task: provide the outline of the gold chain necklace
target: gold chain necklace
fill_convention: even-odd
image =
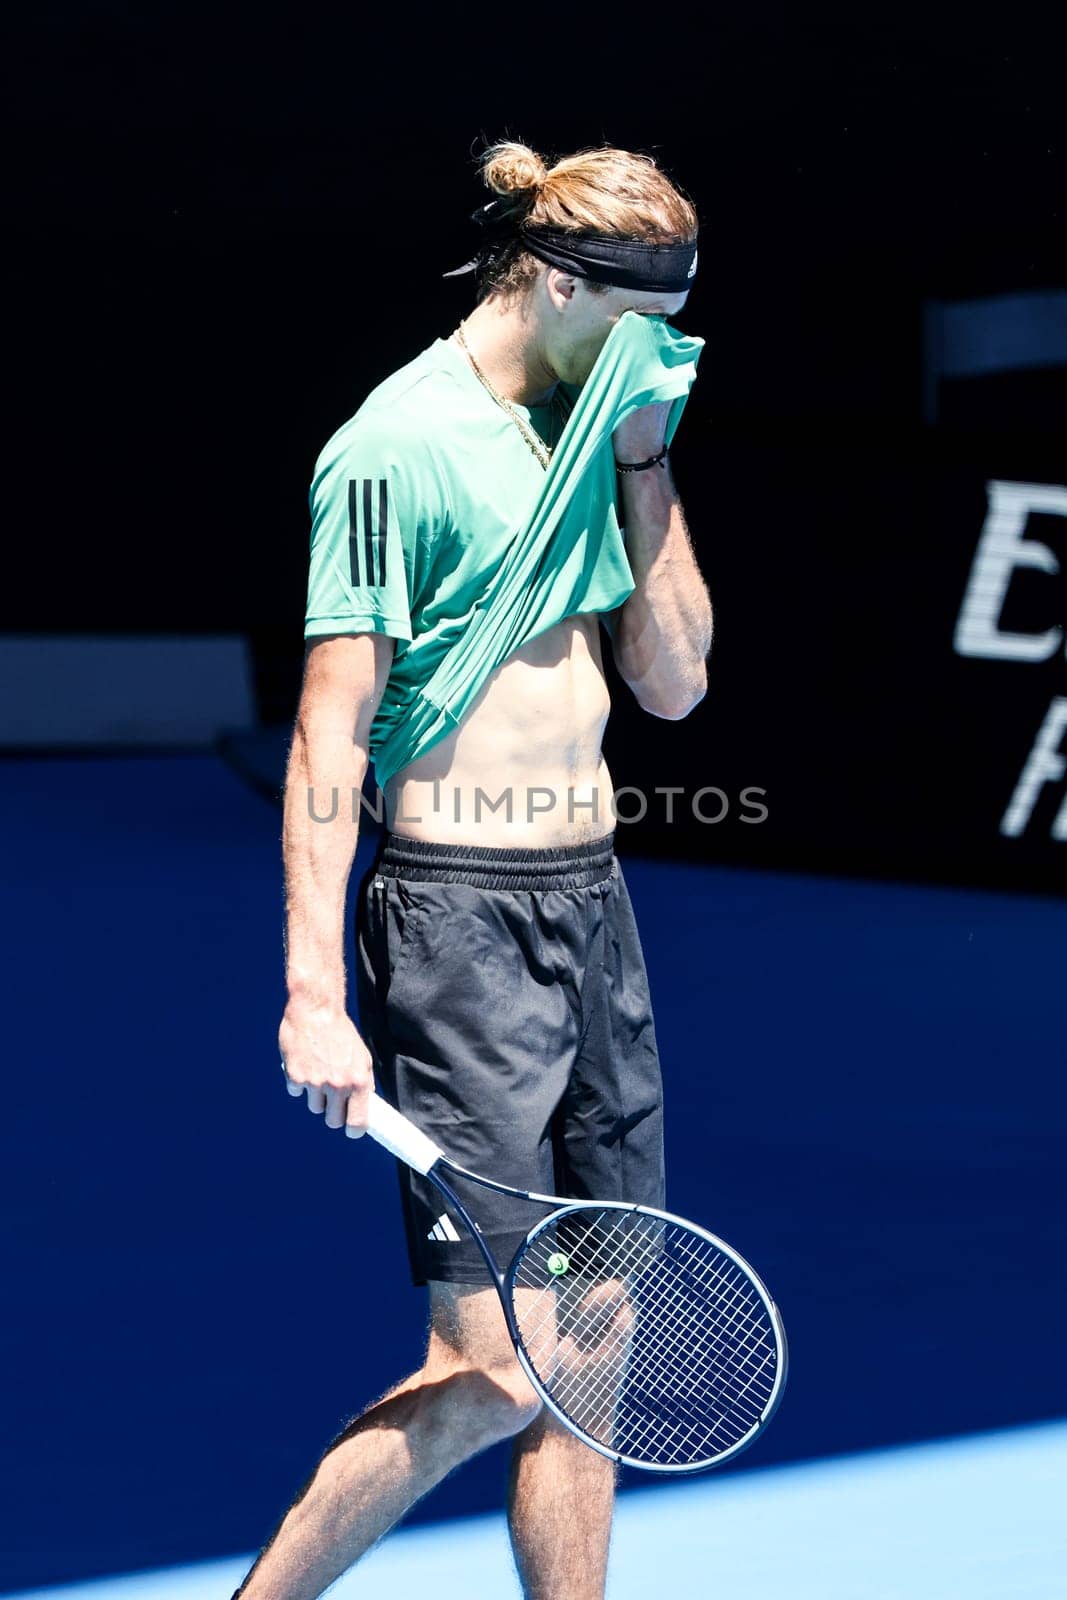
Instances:
[[[497,392],[478,366],[467,344],[461,323],[455,331],[455,337],[466,354],[476,376],[494,400],[510,415],[543,467],[547,469],[555,445],[547,445],[529,426],[511,402]],[[557,395],[563,402],[563,418],[564,426],[572,408],[569,401],[557,385],[551,404],[556,404]]]

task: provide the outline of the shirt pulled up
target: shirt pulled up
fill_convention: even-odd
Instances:
[[[614,325],[583,386],[561,385],[574,406],[545,471],[512,418],[493,400],[456,344],[440,338],[378,385],[324,446],[316,463],[309,495],[312,527],[305,637],[380,632],[397,640],[388,681],[369,733],[378,787],[458,727],[488,677],[522,645],[571,615],[614,611],[634,590],[619,517],[612,432],[631,412],[654,402],[671,402],[665,441],[670,445],[692,386],[704,340],[680,333],[661,318],[625,311]],[[553,408],[514,405],[536,432],[546,428]]]

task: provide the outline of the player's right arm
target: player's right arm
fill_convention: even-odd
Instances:
[[[347,885],[357,845],[360,797],[369,764],[371,727],[385,693],[398,644],[413,638],[411,609],[419,551],[429,540],[446,504],[424,430],[401,407],[366,405],[329,439],[317,458],[308,497],[311,520],[303,682],[288,764],[284,801],[283,842],[285,888],[287,1001],[278,1036],[291,1094],[307,1094],[309,1110],[322,1113],[328,1127],[364,1131],[373,1079],[370,1053],[348,1013],[343,952]]]
[[[287,766],[283,815],[283,850],[285,893],[285,973],[288,997],[278,1037],[291,1095],[307,1094],[309,1110],[324,1114],[328,1127],[366,1127],[367,1095],[373,1087],[371,1056],[347,1011],[343,944],[346,891],[358,837],[359,799],[368,767],[370,727],[386,686],[396,641],[381,632],[311,638],[306,653],[303,684]]]

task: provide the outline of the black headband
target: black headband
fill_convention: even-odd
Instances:
[[[658,244],[575,232],[547,225],[528,223],[512,211],[509,216],[498,199],[476,210],[471,217],[493,235],[469,262],[442,275],[447,278],[478,269],[492,251],[509,238],[516,238],[537,258],[580,277],[622,288],[659,292],[682,293],[691,287],[697,264],[697,239],[682,243]]]

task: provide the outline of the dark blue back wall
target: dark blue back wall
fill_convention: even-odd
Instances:
[[[717,610],[711,693],[682,727],[649,718],[619,692],[606,742],[616,784],[686,788],[674,825],[662,828],[659,800],[633,834],[646,856],[1023,890],[1067,889],[1066,852],[1053,831],[1065,784],[1049,769],[1017,837],[999,829],[1029,759],[1066,691],[1067,517],[1048,508],[1026,519],[1030,558],[1011,571],[1000,628],[1036,639],[1040,659],[958,654],[955,636],[995,481],[1063,487],[1067,407],[1067,108],[1054,23],[1013,8],[859,8],[853,4],[706,7],[698,37],[666,18],[644,60],[650,20],[569,10],[566,38],[532,45],[525,17],[457,29],[447,9],[411,19],[410,7],[257,8],[254,27],[232,9],[49,2],[12,18],[7,106],[19,138],[7,198],[11,389],[5,542],[0,631],[222,631],[251,640],[262,721],[291,724],[299,693],[310,530],[307,496],[317,454],[373,387],[471,312],[474,283],[441,276],[470,257],[479,239],[469,214],[487,198],[476,157],[491,140],[525,140],[549,161],[604,143],[651,156],[696,205],[701,227],[698,271],[678,326],[707,341],[670,458],[697,556]],[[721,787],[732,809],[718,826],[694,821],[689,801],[702,785]],[[960,306],[997,302],[970,335],[983,361],[960,366]],[[766,823],[740,823],[746,787],[766,790]]]

